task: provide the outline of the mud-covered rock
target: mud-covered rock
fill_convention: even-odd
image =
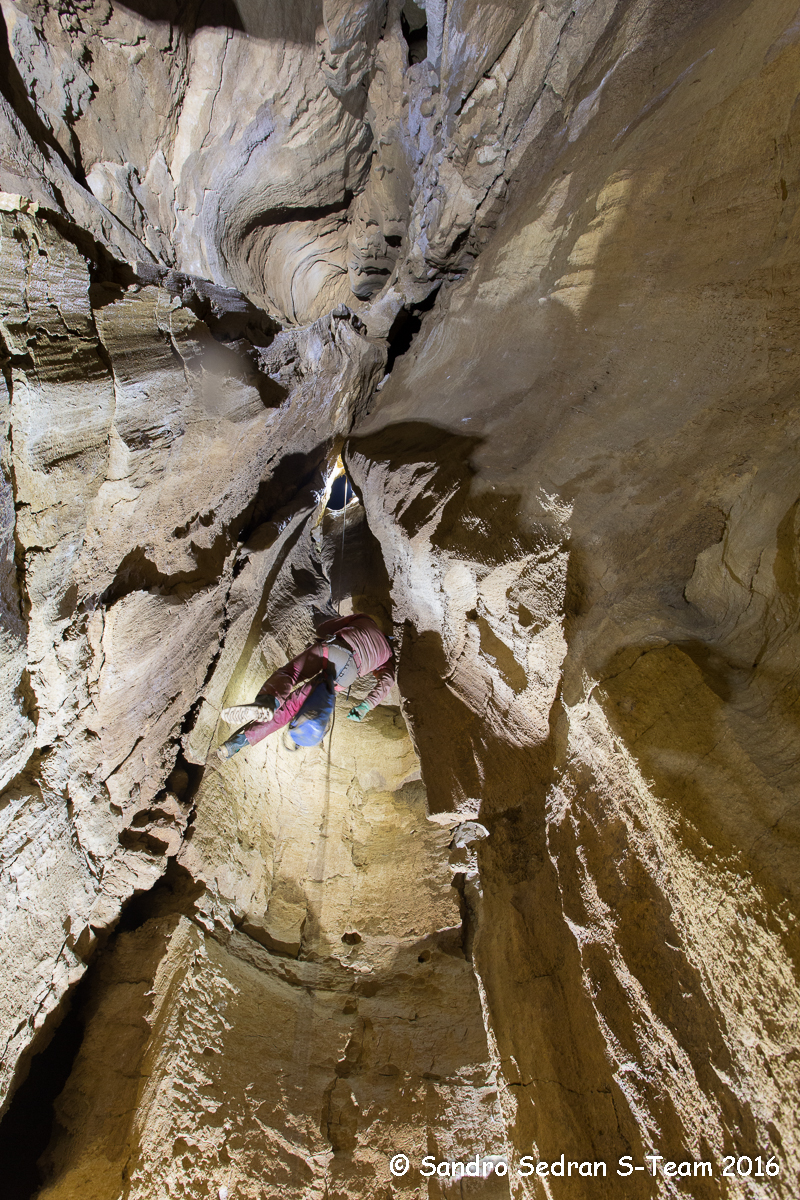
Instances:
[[[52,1134],[37,1177],[49,1200],[197,1195],[380,1196],[671,1197],[795,1197],[797,1164],[797,505],[797,14],[782,0],[479,4],[471,0],[167,4],[2,0],[0,107],[0,671],[2,1103],[12,1103],[34,1052],[43,1066],[32,1110]],[[371,682],[356,682],[320,747],[293,752],[279,734],[224,761],[213,752],[232,732],[220,711],[244,702],[336,612],[367,611],[393,641],[398,686],[361,724],[346,719]],[[84,1039],[57,1089],[47,1043],[73,997]],[[619,1157],[712,1163],[702,1176],[616,1175]],[[422,1156],[493,1163],[485,1183],[419,1175]],[[525,1175],[521,1163],[605,1161],[606,1177]],[[781,1164],[767,1180],[722,1175],[726,1155]],[[332,473],[345,467],[356,496],[341,509],[328,506]],[[412,1162],[403,1179],[388,1172],[395,1153]]]

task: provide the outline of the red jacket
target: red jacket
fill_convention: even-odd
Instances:
[[[317,631],[319,640],[323,642],[335,636],[351,648],[359,677],[372,673],[376,680],[376,685],[365,700],[372,709],[389,695],[395,680],[395,669],[392,646],[371,618],[361,613],[355,613],[349,616],[334,618],[322,624]]]
[[[395,669],[391,645],[372,620],[363,613],[327,620],[318,630],[318,641],[272,674],[263,686],[259,694],[272,694],[287,703],[298,683],[316,676],[325,666],[324,642],[335,636],[351,649],[359,678],[372,673],[377,682],[365,701],[371,709],[387,697],[394,683]]]

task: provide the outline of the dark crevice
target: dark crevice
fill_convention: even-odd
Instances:
[[[48,1020],[38,1040],[40,1048],[30,1056],[28,1074],[17,1088],[0,1125],[0,1174],[3,1200],[32,1200],[46,1181],[38,1161],[47,1149],[56,1126],[55,1104],[68,1080],[83,1040],[91,994],[100,963],[112,951],[118,935],[138,929],[152,918],[182,914],[192,917],[195,902],[205,889],[196,883],[188,871],[171,858],[165,872],[152,888],[128,900],[113,931],[101,936],[89,967],[81,980]],[[187,763],[173,770],[187,776],[187,797],[192,786],[192,775],[199,779],[198,769]]]
[[[239,236],[244,239],[261,228],[297,222],[315,221],[331,216],[340,215],[344,218],[353,198],[353,193],[347,191],[342,200],[326,205],[316,206],[275,208],[261,213],[246,225]]]
[[[26,581],[26,547],[21,542],[16,515],[11,532],[14,547],[13,562],[13,572],[9,569],[2,588],[2,594],[10,590],[11,595],[3,594],[7,621],[11,618],[10,624],[17,627],[17,631],[24,639],[27,635],[27,623],[31,608]],[[2,469],[3,478],[11,488],[15,514],[25,506],[19,499],[19,494],[14,457],[14,424],[9,420],[6,432],[8,454]],[[8,410],[10,415],[14,396],[14,377],[12,367],[14,360],[19,364],[19,356],[10,354],[4,338],[0,337],[0,361],[7,390]]]
[[[238,536],[239,543],[247,543],[259,526],[269,521],[287,519],[293,513],[296,502],[302,493],[311,486],[319,486],[322,468],[328,451],[328,443],[320,443],[307,453],[297,452],[285,455],[275,467],[269,478],[260,484],[256,495],[242,515]]]
[[[194,801],[203,773],[202,767],[193,764],[184,758],[183,754],[179,750],[172,770],[165,782],[165,788],[174,794],[183,805],[193,805]]]
[[[427,57],[428,51],[428,28],[424,12],[413,0],[407,0],[401,15],[401,27],[403,35],[408,47],[408,66],[424,61]]]
[[[204,771],[203,766],[188,761],[180,748],[184,734],[191,730],[200,702],[199,698],[186,713],[177,735],[170,740],[169,747],[176,752],[174,765],[163,787],[147,805],[134,814],[129,826],[119,832],[119,843],[127,848],[144,851],[158,857],[168,851],[172,838],[163,836],[163,827],[148,828],[153,821],[165,821],[175,829],[173,811],[162,808],[169,792],[177,799],[185,817],[185,823],[182,835],[184,839],[190,837],[196,814],[195,798],[202,780]],[[169,858],[167,872],[173,860]]]
[[[205,697],[204,692],[212,679],[221,655],[225,647],[227,635],[231,622],[227,614],[227,608],[230,592],[225,599],[223,618],[220,627],[217,648],[210,660],[207,668],[197,697],[186,711],[177,733],[175,740],[182,747],[185,743],[185,739],[194,727]]]
[[[453,258],[465,247],[472,231],[470,226],[460,232],[456,237],[451,244],[448,257]],[[457,277],[463,274],[464,268],[454,267],[451,273]]]
[[[0,1126],[0,1175],[4,1200],[32,1200],[44,1182],[38,1167],[38,1160],[48,1145],[55,1121],[54,1105],[68,1078],[82,1041],[84,1032],[84,1004],[89,976],[88,971],[64,1005],[62,1019],[46,1046],[32,1057],[27,1077],[16,1091]]]
[[[397,314],[388,335],[388,343],[389,347],[386,368],[386,375],[391,372],[397,359],[406,353],[410,348],[416,335],[420,330],[423,316],[432,309],[440,288],[436,286],[424,300],[417,304],[409,307],[403,307]]]
[[[25,667],[22,672],[14,690],[14,697],[18,702],[20,710],[30,719],[34,726],[38,726],[39,716],[38,699],[32,683],[31,674],[29,668]]]
[[[233,0],[195,0],[187,5],[186,0],[126,0],[126,7],[139,14],[148,21],[160,23],[168,22],[188,37],[203,27],[223,28],[239,32],[245,32],[245,25]],[[247,35],[251,38],[279,41],[299,39],[314,45],[314,31],[322,19],[320,0],[314,0],[303,5],[309,13],[301,26],[296,19],[292,20],[292,5],[264,4],[265,13],[259,16],[257,26],[247,20]]]
[[[476,916],[466,894],[466,873],[458,872],[453,876],[452,885],[457,894],[459,910],[461,918],[460,939],[462,950],[467,961],[472,962],[472,951],[477,925]]]
[[[64,115],[69,129],[72,158],[72,174],[77,181],[85,190],[89,190],[83,159],[80,141],[72,123],[79,118],[70,109],[69,113]]]
[[[339,511],[344,508],[349,501],[356,495],[351,482],[346,474],[341,474],[333,482],[326,507],[328,510]]]
[[[150,919],[179,914],[192,917],[195,903],[205,890],[204,885],[196,882],[188,870],[179,864],[175,858],[171,858],[164,873],[149,890],[133,896],[124,906],[115,930],[115,935],[130,932],[140,928]]]

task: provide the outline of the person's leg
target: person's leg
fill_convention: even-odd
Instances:
[[[225,760],[231,757],[248,744],[246,739],[244,730],[240,730],[225,742],[218,747],[216,753],[219,758]]]
[[[316,676],[325,667],[325,658],[318,643],[306,648],[306,649],[298,656],[274,672],[265,682],[259,691],[257,699],[269,696],[275,697],[282,703],[290,696],[298,683]]]
[[[223,708],[221,715],[224,720],[231,724],[243,724],[253,722],[268,723],[284,702],[298,682],[317,675],[324,666],[324,658],[317,645],[313,645],[274,672],[261,687],[254,701],[248,704]]]
[[[272,733],[288,724],[299,710],[307,697],[310,693],[312,684],[308,683],[289,696],[269,720],[256,721],[247,726],[243,731],[248,745],[256,744]]]
[[[255,721],[262,721],[269,718],[277,709],[280,703],[277,698],[267,695],[263,697],[259,695],[253,702],[243,705],[229,706],[222,709],[221,716],[228,724],[240,725]]]
[[[288,724],[299,711],[313,689],[313,682],[309,681],[290,696],[278,710],[269,719],[252,722],[245,728],[238,731],[223,743],[217,750],[218,757],[224,760],[229,758],[245,747],[256,744],[272,733]]]

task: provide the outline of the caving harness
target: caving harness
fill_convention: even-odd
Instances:
[[[298,746],[311,746],[319,744],[327,731],[335,710],[335,692],[345,690],[337,681],[345,678],[354,659],[353,651],[333,635],[319,646],[326,665],[317,677],[314,687],[298,713],[288,725],[289,736]],[[338,666],[331,661],[329,648],[333,644],[346,652],[346,658]],[[348,685],[347,691],[348,697],[350,689]]]

